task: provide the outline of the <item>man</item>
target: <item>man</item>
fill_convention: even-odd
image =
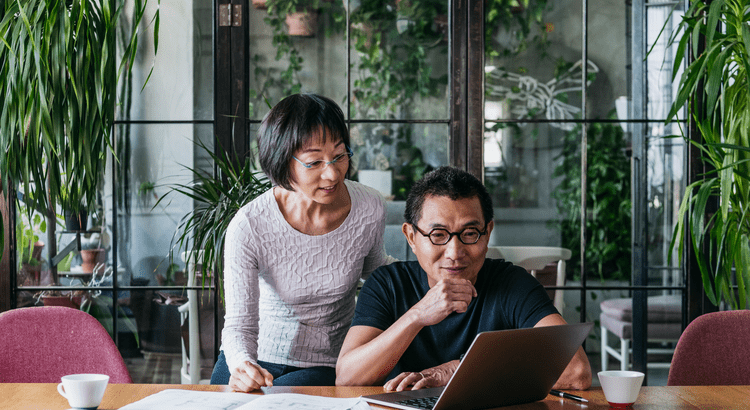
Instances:
[[[366,282],[360,293],[352,325],[344,341],[336,367],[336,385],[375,385],[384,383],[387,390],[401,391],[446,385],[477,333],[484,331],[559,325],[567,323],[557,311],[541,285],[523,269],[502,260],[485,259],[489,237],[494,225],[491,199],[481,182],[466,172],[450,167],[442,167],[424,176],[414,185],[407,199],[403,231],[412,250],[417,257],[417,262],[398,262],[378,268]],[[591,369],[584,350],[580,348],[554,386],[559,389],[588,389],[591,384]]]

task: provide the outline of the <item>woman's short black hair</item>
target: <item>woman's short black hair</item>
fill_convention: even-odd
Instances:
[[[449,166],[443,166],[426,174],[413,185],[407,197],[404,216],[406,223],[417,225],[420,219],[424,202],[428,196],[441,196],[448,197],[452,200],[478,197],[486,224],[492,221],[494,216],[494,212],[491,198],[482,182],[468,172]]]
[[[296,182],[291,172],[290,163],[295,152],[304,147],[319,131],[324,142],[330,137],[335,142],[341,141],[350,148],[350,140],[349,131],[341,108],[332,100],[326,97],[311,93],[289,95],[275,105],[265,117],[261,123],[258,133],[259,161],[262,169],[274,185],[278,185],[288,190],[293,190],[291,183]],[[346,174],[348,178],[350,168]]]

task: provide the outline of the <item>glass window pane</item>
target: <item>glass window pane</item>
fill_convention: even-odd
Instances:
[[[215,296],[210,289],[193,291],[177,290],[162,291],[144,290],[135,290],[121,293],[130,295],[122,310],[132,317],[132,321],[136,326],[140,344],[136,353],[126,351],[134,342],[131,338],[133,333],[126,329],[120,330],[120,350],[129,353],[124,355],[128,368],[135,383],[181,383],[182,361],[182,345],[189,353],[191,332],[189,319],[192,309],[181,316],[178,309],[191,297],[197,298],[200,308],[194,312],[199,316],[197,339],[200,347],[201,365],[200,379],[205,380],[209,379],[215,361],[214,350],[214,317],[219,319],[219,329],[223,328],[223,305],[219,305],[220,312],[216,316],[214,306]],[[169,295],[175,299],[170,305],[164,303],[163,295]]]
[[[646,46],[650,51],[646,58],[646,64],[648,87],[647,99],[648,103],[647,115],[648,119],[659,120],[666,120],[672,104],[676,97],[677,86],[684,67],[679,68],[674,81],[672,81],[672,73],[677,44],[669,45],[669,38],[681,20],[684,13],[682,4],[668,3],[659,6],[662,1],[648,2],[647,13]],[[684,109],[678,113],[678,119],[685,119]],[[675,128],[671,132],[679,133],[679,129]]]
[[[320,2],[320,9],[306,10],[300,13],[289,13],[279,8],[271,9],[254,5],[249,10],[249,91],[250,104],[248,118],[258,120],[262,119],[269,109],[268,104],[273,106],[285,96],[301,92],[315,92],[326,96],[340,103],[346,113],[344,105],[347,93],[346,54],[346,31],[344,3],[340,1]]]
[[[531,0],[527,2],[505,1],[488,1],[485,10],[485,83],[487,101],[500,102],[506,105],[503,119],[524,119],[529,118],[553,120],[580,118],[581,97],[581,2],[576,0],[564,2],[548,2],[544,0]]]
[[[599,357],[589,355],[594,373],[605,368],[611,370],[620,369],[622,361],[617,356],[625,345],[628,366],[633,363],[632,347],[633,327],[630,319],[632,315],[632,296],[626,290],[594,290],[589,292],[587,303],[587,316],[594,320],[599,319],[603,328],[595,328],[598,337],[595,340],[597,344],[591,351],[602,351],[604,346],[609,346],[610,353]],[[647,353],[647,370],[648,386],[666,386],[672,355],[676,344],[682,332],[682,296],[681,292],[661,291],[649,291],[647,300],[648,334],[646,349]]]
[[[140,343],[139,348],[142,355],[132,357],[126,360],[131,376],[136,383],[180,383],[181,345],[181,318],[178,309],[181,304],[165,304],[163,297],[153,290],[138,291],[134,290],[130,292],[130,302],[129,307],[135,320]],[[163,290],[158,292],[163,295],[180,296],[181,290]],[[181,299],[180,303],[184,303],[185,299]]]
[[[352,97],[351,116],[355,119],[444,119],[448,117],[448,70],[449,66],[448,49],[449,32],[448,21],[449,0],[423,0],[415,1],[379,2],[375,1],[351,2],[350,29],[350,41],[352,61]]]
[[[648,276],[648,284],[663,286],[680,286],[684,284],[677,251],[669,258],[670,244],[677,218],[686,180],[684,173],[685,143],[682,138],[668,138],[682,135],[685,126],[675,122],[667,125],[660,121],[649,123],[645,126],[646,134],[647,179],[644,183],[646,206],[648,216],[647,226]],[[669,45],[669,36],[681,20],[683,13],[683,5],[675,5],[668,3],[661,5],[662,1],[647,3],[647,47],[652,50],[647,58],[646,65],[648,84],[648,106],[647,115],[649,119],[666,120],[676,95],[677,84],[684,66],[679,67],[675,81],[672,81],[672,73],[675,62],[674,57],[677,45]],[[685,110],[679,110],[677,119],[685,120]]]
[[[648,246],[649,284],[656,284],[660,286],[683,286],[682,275],[677,249],[670,255],[670,246],[673,235],[674,229],[678,221],[680,203],[683,197],[685,186],[684,164],[685,152],[685,141],[680,138],[666,138],[659,134],[648,137],[647,168],[648,177],[645,185],[648,217],[647,234]]]
[[[588,141],[587,152],[587,205],[586,240],[585,250],[586,254],[586,277],[592,285],[613,285],[620,284],[629,285],[631,276],[632,205],[631,198],[631,172],[630,145],[621,123],[593,123],[588,126],[587,137]]]
[[[507,124],[487,121],[485,127],[485,170],[484,181],[492,197],[496,213],[495,218],[496,228],[491,234],[490,245],[542,246],[560,246],[567,247],[577,242],[560,221],[578,217],[580,199],[576,199],[577,186],[574,179],[580,180],[580,129],[570,124],[511,123]],[[490,111],[492,104],[487,102],[485,109]]]
[[[591,83],[588,89],[587,100],[587,114],[588,118],[605,119],[625,119],[629,118],[629,106],[631,89],[630,74],[630,50],[632,46],[631,23],[631,9],[630,2],[611,0],[599,0],[587,3],[590,11],[588,18],[588,34],[587,38],[588,52],[588,58],[590,62],[589,78]]]
[[[426,172],[449,163],[448,152],[449,129],[447,125],[439,124],[367,124],[353,124],[351,130],[351,138],[355,171],[352,178],[370,186],[377,188],[388,198],[404,201],[411,186]]]
[[[181,265],[179,251],[173,241],[182,218],[192,210],[193,201],[184,195],[169,190],[176,185],[190,183],[194,177],[188,167],[212,172],[212,164],[208,161],[206,152],[195,145],[193,141],[212,141],[212,125],[173,124],[132,124],[118,128],[123,143],[118,145],[117,185],[116,200],[118,264],[126,273],[123,284],[127,286],[138,280],[146,281],[138,285],[161,286],[182,286],[174,275],[175,264]],[[113,196],[111,177],[106,179],[105,192]],[[111,215],[112,197],[106,197],[107,215]]]
[[[165,1],[158,5],[160,10],[160,28],[158,50],[154,58],[154,46],[150,39],[154,24],[144,24],[153,17],[157,2],[149,2],[143,25],[146,32],[142,35],[138,53],[134,62],[132,80],[130,84],[120,85],[120,98],[122,102],[117,111],[118,119],[145,120],[213,120],[214,91],[213,70],[213,0],[193,0],[191,1]],[[148,78],[145,88],[141,89]]]
[[[350,2],[321,2],[319,9],[305,12],[310,16],[307,33],[296,32],[288,27],[297,15],[277,9],[257,8],[250,9],[250,97],[249,118],[260,120],[268,110],[267,100],[272,106],[286,95],[303,91],[320,93],[340,102],[354,119],[446,119],[448,115],[448,29],[447,18],[449,4],[448,0],[401,2]],[[347,75],[347,60],[351,58],[351,79]],[[350,11],[350,28],[345,26],[347,9]],[[351,50],[347,51],[347,33],[350,37]],[[345,107],[347,101],[351,101],[351,108]],[[347,100],[350,86],[351,94]]]

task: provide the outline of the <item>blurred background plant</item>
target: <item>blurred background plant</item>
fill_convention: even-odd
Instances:
[[[631,215],[630,164],[627,142],[620,123],[593,123],[588,126],[587,151],[588,155],[587,190],[586,205],[588,209],[588,219],[585,225],[587,270],[584,278],[604,280],[629,280],[631,273]],[[567,265],[568,279],[580,280],[580,231],[581,169],[580,124],[565,134],[562,152],[556,159],[560,163],[554,168],[553,177],[560,177],[560,182],[552,194],[561,219],[550,223],[561,232],[562,247],[572,250],[572,257]],[[612,111],[608,119],[616,119],[616,114]]]

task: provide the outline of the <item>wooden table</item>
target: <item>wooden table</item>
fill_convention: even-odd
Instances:
[[[639,397],[632,409],[750,409],[750,386],[703,386],[681,387],[648,386],[641,389]],[[56,390],[56,384],[6,383],[0,385],[0,409],[39,409],[62,410],[70,408],[67,402]],[[229,391],[225,386],[190,385],[123,384],[109,384],[99,410],[115,409],[165,389],[184,389],[208,391]],[[570,392],[589,399],[590,403],[581,403],[549,395],[545,400],[524,405],[504,407],[503,409],[550,409],[555,410],[610,409],[600,388],[594,388],[590,390]],[[353,397],[381,392],[382,387],[274,387],[266,393],[290,392],[333,397]],[[372,405],[373,408],[386,408]]]

